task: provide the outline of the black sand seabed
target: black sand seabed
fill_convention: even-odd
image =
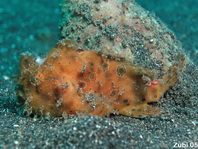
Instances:
[[[26,51],[39,55],[43,55],[58,42],[59,32],[58,28],[59,20],[59,11],[58,0],[49,1],[45,0],[40,1],[36,0],[32,1],[12,0],[0,1],[0,53],[1,57],[0,62],[0,68],[1,74],[0,85],[0,148],[93,148],[171,148],[183,146],[184,147],[198,147],[198,71],[197,67],[198,61],[198,45],[197,41],[198,31],[198,0],[168,0],[164,1],[154,0],[137,0],[143,7],[155,13],[176,33],[177,37],[181,40],[186,51],[195,64],[189,64],[179,83],[166,93],[160,101],[159,106],[163,108],[166,114],[140,119],[122,116],[112,116],[108,118],[91,117],[69,118],[32,118],[19,115],[17,101],[14,89],[16,84],[12,81],[18,72],[18,66],[20,54]]]

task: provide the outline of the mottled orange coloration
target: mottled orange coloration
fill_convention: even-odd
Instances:
[[[150,70],[131,64],[120,58],[114,58],[108,55],[104,55],[103,53],[78,49],[76,45],[69,41],[61,41],[58,45],[49,52],[45,61],[43,64],[39,64],[28,55],[24,55],[21,61],[21,73],[19,79],[19,81],[21,88],[18,92],[20,99],[24,101],[27,108],[32,110],[35,113],[49,114],[55,116],[61,116],[63,112],[70,114],[74,114],[81,113],[85,115],[90,115],[105,116],[115,112],[124,115],[137,117],[141,115],[143,116],[157,114],[161,113],[159,107],[153,107],[147,104],[153,102],[157,102],[160,98],[169,88],[175,84],[178,78],[178,74],[174,65],[161,80],[154,83],[148,82],[157,78],[157,76]]]

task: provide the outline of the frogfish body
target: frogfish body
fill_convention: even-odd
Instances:
[[[176,65],[172,66],[166,74],[161,78],[157,80],[157,75],[151,70],[140,67],[130,63],[121,58],[115,57],[98,52],[79,49],[72,41],[62,40],[58,45],[49,52],[43,61],[45,62],[40,63],[29,55],[24,55],[21,60],[20,73],[18,80],[20,87],[18,91],[19,98],[25,105],[26,109],[31,109],[32,113],[37,113],[45,115],[60,116],[64,113],[73,114],[94,115],[103,117],[112,113],[116,113],[128,116],[133,116],[135,117],[159,114],[161,112],[160,108],[149,105],[148,103],[157,102],[166,91],[178,81],[178,73]]]

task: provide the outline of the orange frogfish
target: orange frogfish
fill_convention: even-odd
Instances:
[[[156,80],[157,76],[152,70],[146,69],[128,62],[122,58],[115,57],[101,53],[103,52],[89,51],[78,49],[74,42],[63,40],[54,48],[53,48],[41,62],[29,55],[24,55],[21,60],[20,65],[20,74],[18,78],[19,86],[18,95],[21,102],[24,103],[25,107],[33,113],[45,115],[60,116],[64,113],[71,115],[76,114],[102,116],[107,116],[113,113],[117,113],[123,115],[136,117],[159,114],[161,112],[160,108],[149,105],[148,103],[157,102],[166,91],[178,81],[178,73],[176,65],[172,66],[162,78]]]

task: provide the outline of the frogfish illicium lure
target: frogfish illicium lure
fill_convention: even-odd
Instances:
[[[177,68],[179,64],[172,66],[162,78],[156,80],[157,76],[152,70],[147,69],[129,63],[121,58],[115,57],[94,51],[87,51],[82,49],[78,49],[74,43],[63,39],[59,44],[48,53],[46,57],[39,61],[35,58],[33,58],[29,55],[24,55],[21,60],[20,67],[20,74],[18,78],[19,86],[18,95],[20,100],[25,104],[25,108],[31,110],[32,113],[39,113],[44,115],[61,116],[64,112],[69,115],[78,114],[99,116],[103,117],[115,112],[122,115],[138,117],[139,116],[143,116],[159,114],[161,112],[160,108],[149,105],[148,103],[157,102],[166,91],[178,81],[178,72]]]

